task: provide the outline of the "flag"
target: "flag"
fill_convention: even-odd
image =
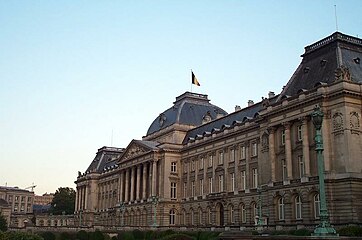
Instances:
[[[200,86],[200,84],[197,79],[193,72],[191,70],[192,76],[192,84],[199,86]]]

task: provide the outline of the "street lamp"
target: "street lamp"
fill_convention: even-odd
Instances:
[[[324,168],[323,145],[323,141],[321,131],[322,124],[324,115],[319,105],[316,105],[311,115],[314,126],[316,130],[315,139],[317,156],[318,170],[319,185],[320,207],[320,224],[316,227],[314,231],[313,236],[318,236],[322,237],[327,236],[337,236],[336,231],[331,225],[329,221],[329,217],[326,202],[326,198],[324,178]]]
[[[157,227],[157,210],[156,208],[159,201],[159,200],[158,196],[152,196],[151,199],[153,206],[154,214],[153,225],[151,226],[156,227]]]

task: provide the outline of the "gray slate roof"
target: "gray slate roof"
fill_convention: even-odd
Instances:
[[[362,60],[362,41],[361,39],[346,35],[336,31],[335,33],[309,46],[305,47],[305,53],[301,56],[303,57],[302,61],[293,75],[280,95],[280,99],[286,96],[293,96],[297,95],[299,91],[310,90],[316,87],[316,85],[323,83],[328,84],[332,83],[336,80],[335,72],[337,68],[344,66],[348,68],[352,79],[350,80],[361,83],[362,79],[362,63],[359,62]]]
[[[227,115],[227,112],[220,108],[216,106],[209,103],[209,100],[206,95],[188,92],[185,93],[176,98],[173,106],[162,113],[156,118],[150,126],[147,132],[147,135],[151,134],[172,125],[176,123],[186,125],[198,126],[202,124],[204,116],[209,113],[212,119],[216,119],[218,114]]]
[[[113,167],[116,165],[116,161],[119,156],[123,153],[124,149],[124,148],[104,147],[101,148],[97,150],[99,151],[97,152],[95,157],[87,169],[86,172],[96,172],[101,173],[105,169]]]

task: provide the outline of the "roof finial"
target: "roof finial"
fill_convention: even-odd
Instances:
[[[335,11],[335,18],[336,30],[338,33],[338,25],[337,12],[337,7],[335,3],[334,7]]]

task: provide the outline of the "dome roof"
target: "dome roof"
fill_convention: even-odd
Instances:
[[[224,116],[227,115],[227,112],[220,108],[214,105],[210,104],[207,95],[188,92],[185,93],[176,98],[173,106],[162,113],[154,120],[147,131],[147,135],[149,135],[174,124],[191,125],[196,127],[205,123],[213,120],[220,116]]]

